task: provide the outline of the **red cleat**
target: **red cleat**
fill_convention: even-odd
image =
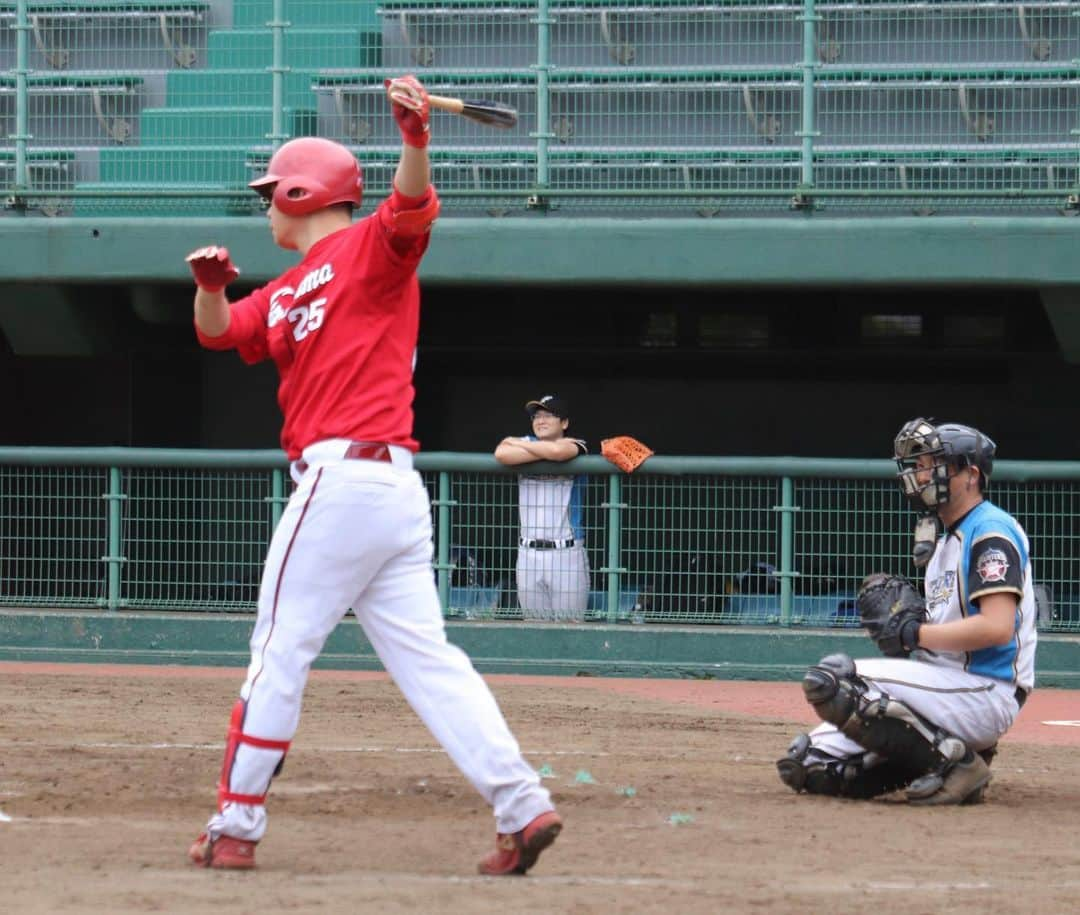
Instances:
[[[481,861],[478,868],[480,874],[494,876],[517,874],[525,874],[536,862],[541,852],[553,843],[562,830],[563,825],[561,819],[555,811],[550,811],[537,816],[522,830],[513,834],[496,834],[496,849]]]
[[[253,869],[255,865],[255,841],[239,839],[223,835],[212,841],[206,832],[197,838],[188,851],[188,857],[195,865],[221,869]]]

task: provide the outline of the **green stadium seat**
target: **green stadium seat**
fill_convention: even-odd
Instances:
[[[28,181],[28,191],[64,191],[73,187],[76,171],[76,154],[72,149],[43,148],[33,148],[26,151],[27,174],[23,177]],[[16,170],[16,151],[11,148],[2,148],[0,152],[0,187],[14,189],[17,183]],[[28,209],[52,216],[61,215],[67,211],[68,203],[56,198],[35,199],[31,196],[28,200]],[[9,208],[0,212],[12,213],[17,211]]]
[[[802,45],[801,4],[794,2],[748,2],[744,0],[716,0],[704,3],[661,0],[583,0],[550,0],[550,55],[554,66],[579,68],[612,65],[677,66],[786,66],[799,59]],[[528,65],[536,60],[535,4],[486,0],[390,0],[381,4],[385,62],[389,66],[508,68]]]
[[[204,45],[205,30],[211,7],[209,0],[63,0],[27,0],[33,48],[36,54],[50,69],[61,70],[72,68],[105,70],[114,68],[149,69],[172,66],[191,67],[198,63],[198,49]],[[16,17],[16,0],[0,0],[0,24]],[[87,24],[110,24],[112,28],[88,30]],[[0,49],[0,66],[5,65],[4,54]]]
[[[438,112],[433,112],[439,144],[461,148],[467,146],[492,149],[524,145],[529,134],[535,130],[535,72],[529,70],[472,72],[452,71],[434,71],[423,74],[425,86],[432,94],[492,98],[517,108],[520,122],[513,131],[501,131],[475,124],[463,118]],[[319,97],[319,134],[347,144],[398,145],[400,136],[386,101],[383,79],[399,73],[385,68],[343,69],[320,70],[312,79],[312,89]]]
[[[133,140],[137,133],[137,112],[140,104],[143,80],[141,76],[118,73],[66,73],[62,74],[31,74],[27,79],[29,102],[29,128],[36,143],[52,145],[88,145],[106,143],[123,143]],[[16,77],[4,75],[0,79],[0,115],[14,118],[14,101],[17,88]]]
[[[823,63],[849,66],[932,66],[946,64],[1013,66],[1040,61],[1066,63],[1080,57],[1080,38],[1071,4],[1042,0],[1032,3],[1017,0],[965,6],[947,3],[922,3],[898,4],[891,8],[875,10],[873,0],[850,0],[832,3],[816,12],[820,19],[817,28],[819,56]]]
[[[1008,68],[936,68],[931,70],[885,69],[847,71],[835,68],[823,68],[817,93],[817,127],[821,146],[865,145],[871,136],[875,142],[898,147],[976,144],[1016,146],[1051,149],[1075,146],[1076,112],[1080,106],[1080,72],[1073,67],[1032,66]]]

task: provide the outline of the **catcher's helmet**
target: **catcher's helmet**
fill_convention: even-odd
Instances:
[[[950,468],[977,467],[980,472],[980,491],[987,486],[992,472],[996,445],[988,436],[970,426],[954,423],[935,424],[930,420],[919,418],[906,423],[897,435],[894,442],[894,457],[899,469],[898,474],[907,497],[918,508],[924,511],[933,510],[949,501]],[[919,484],[917,459],[922,455],[929,455],[933,460],[929,482]]]
[[[279,147],[270,160],[266,174],[248,185],[283,213],[293,216],[306,215],[334,204],[347,203],[359,207],[362,196],[362,175],[358,161],[348,149],[337,143],[323,138],[305,137],[292,140]]]

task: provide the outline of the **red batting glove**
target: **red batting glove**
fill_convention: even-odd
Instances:
[[[385,80],[384,84],[392,104],[392,112],[406,144],[421,149],[426,148],[429,141],[429,119],[430,111],[427,92],[415,76],[408,75],[401,77]]]
[[[239,270],[232,263],[226,247],[208,246],[193,251],[186,258],[197,285],[206,292],[215,293],[220,291],[239,276]]]

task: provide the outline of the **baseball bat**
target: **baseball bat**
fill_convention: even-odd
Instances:
[[[518,121],[518,113],[513,107],[489,100],[471,100],[433,95],[428,95],[429,107],[460,115],[468,119],[484,125],[500,129],[509,129],[515,127]]]

